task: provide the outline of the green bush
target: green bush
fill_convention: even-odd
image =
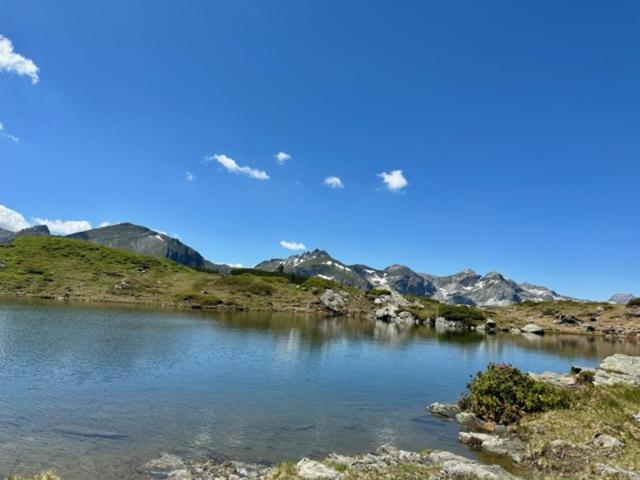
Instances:
[[[231,286],[239,290],[247,292],[257,295],[264,296],[270,295],[274,292],[274,287],[266,281],[252,274],[246,273],[236,275],[231,275],[223,278],[220,282],[226,285]]]
[[[468,392],[459,402],[460,407],[464,410],[472,412],[482,418],[504,424],[512,423],[518,420],[523,414],[546,411],[551,409],[568,407],[569,397],[566,392],[548,384],[535,380],[518,369],[508,365],[490,363],[486,371],[478,372],[467,386]]]
[[[595,378],[595,372],[591,370],[582,370],[577,374],[577,379],[578,383],[585,384],[592,384]]]
[[[257,277],[278,278],[284,279],[291,283],[298,284],[302,284],[308,277],[297,275],[293,273],[285,273],[283,268],[275,271],[268,271],[252,268],[238,268],[230,271],[228,275],[235,276],[239,276],[249,274]]]
[[[301,285],[304,287],[313,290],[322,291],[326,289],[333,289],[339,286],[336,282],[319,277],[308,277]]]
[[[196,305],[207,306],[214,306],[219,305],[225,303],[219,298],[211,295],[195,293],[183,293],[175,295],[175,300],[180,303],[187,303]]]
[[[471,307],[459,305],[443,305],[439,310],[438,314],[446,319],[450,321],[459,322],[469,325],[474,325],[483,321],[486,319],[485,313],[475,307]]]
[[[387,289],[377,288],[371,288],[365,292],[367,296],[374,297],[379,297],[385,295],[390,295],[391,291]]]

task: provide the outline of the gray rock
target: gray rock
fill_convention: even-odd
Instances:
[[[530,372],[529,374],[533,379],[557,386],[562,387],[570,387],[575,386],[576,382],[575,377],[569,374],[564,374],[550,371],[546,371],[541,374],[532,373]]]
[[[609,476],[618,479],[636,480],[640,480],[640,472],[630,470],[615,466],[603,464],[597,464],[595,468],[596,472],[597,473],[603,476]]]
[[[431,404],[428,408],[431,414],[448,418],[452,419],[462,412],[459,406],[455,404],[447,404],[436,402]]]
[[[471,429],[475,430],[479,430],[490,433],[502,433],[507,429],[502,425],[497,425],[495,422],[485,421],[479,418],[473,414],[469,412],[462,412],[457,414],[455,418],[458,423]]]
[[[623,354],[615,354],[604,359],[600,366],[596,371],[594,382],[595,385],[604,385],[625,384],[633,386],[640,386],[640,357],[636,356],[631,356]]]
[[[633,414],[633,418],[636,422],[640,423],[640,412],[634,415]]]
[[[347,294],[343,292],[336,292],[332,289],[328,289],[318,296],[320,301],[326,308],[332,312],[337,314],[341,314],[345,311],[347,304]]]
[[[339,480],[343,478],[342,474],[336,470],[329,467],[319,462],[306,458],[302,458],[296,465],[297,475],[301,478],[307,480]]]
[[[522,332],[527,333],[539,335],[544,335],[544,332],[545,333],[543,328],[537,325],[533,324],[528,324],[522,328]]]
[[[515,440],[506,439],[499,436],[482,433],[470,432],[460,432],[458,437],[459,442],[473,448],[478,448],[496,454],[510,456],[515,462],[520,462],[524,454],[524,447],[519,441]]]
[[[341,466],[349,467],[357,461],[355,457],[346,456],[335,453],[331,453],[328,457],[330,461],[338,465],[343,465]]]
[[[624,442],[612,436],[605,434],[599,433],[594,436],[591,442],[594,446],[605,449],[613,449],[620,448],[624,447]]]

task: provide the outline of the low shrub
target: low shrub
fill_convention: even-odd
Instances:
[[[319,277],[308,277],[301,285],[304,287],[309,289],[313,291],[323,291],[327,289],[334,289],[339,286],[336,282]]]
[[[379,297],[385,295],[390,295],[391,291],[387,289],[377,288],[373,288],[371,289],[370,289],[365,292],[367,296],[374,297]]]
[[[576,378],[577,378],[577,382],[581,384],[591,384],[594,382],[595,376],[595,372],[591,370],[581,370],[578,374]]]
[[[195,293],[182,293],[174,295],[175,300],[180,303],[187,303],[196,305],[207,306],[214,306],[219,305],[225,303],[219,298],[211,295]]]
[[[514,423],[524,414],[545,411],[557,408],[565,408],[569,406],[569,397],[566,392],[548,384],[535,380],[518,369],[508,365],[490,363],[486,371],[478,372],[467,386],[468,392],[458,403],[463,410],[471,411],[482,418],[504,424]]]
[[[486,319],[485,313],[477,308],[460,305],[443,305],[439,310],[438,314],[446,319],[450,321],[459,322],[469,325],[474,325],[483,321]]]
[[[269,283],[263,279],[248,273],[245,273],[237,275],[231,275],[223,278],[220,282],[237,290],[248,292],[257,295],[264,296],[271,295],[274,291],[274,287]]]

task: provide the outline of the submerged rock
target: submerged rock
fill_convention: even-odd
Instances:
[[[596,371],[594,382],[595,385],[604,385],[625,384],[633,386],[640,386],[640,356],[632,356],[621,354],[615,354],[604,359],[600,366]]]
[[[455,404],[448,404],[436,402],[431,404],[430,404],[428,408],[431,414],[448,418],[454,419],[457,415],[461,413],[461,410],[459,406]]]

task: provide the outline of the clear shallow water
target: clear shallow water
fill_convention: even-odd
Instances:
[[[456,443],[457,426],[427,416],[424,406],[435,401],[456,401],[472,373],[485,367],[489,361],[508,362],[529,371],[566,370],[573,364],[596,365],[601,358],[617,351],[640,355],[640,346],[585,337],[549,336],[531,339],[511,335],[439,334],[425,327],[402,333],[388,325],[363,321],[274,314],[199,314],[26,302],[0,304],[0,478],[10,473],[55,468],[67,479],[128,479],[144,462],[165,452],[189,456],[209,455],[230,459],[271,462],[304,456],[322,456],[332,451],[351,453],[371,451],[384,442],[408,449],[441,448],[471,455]]]

